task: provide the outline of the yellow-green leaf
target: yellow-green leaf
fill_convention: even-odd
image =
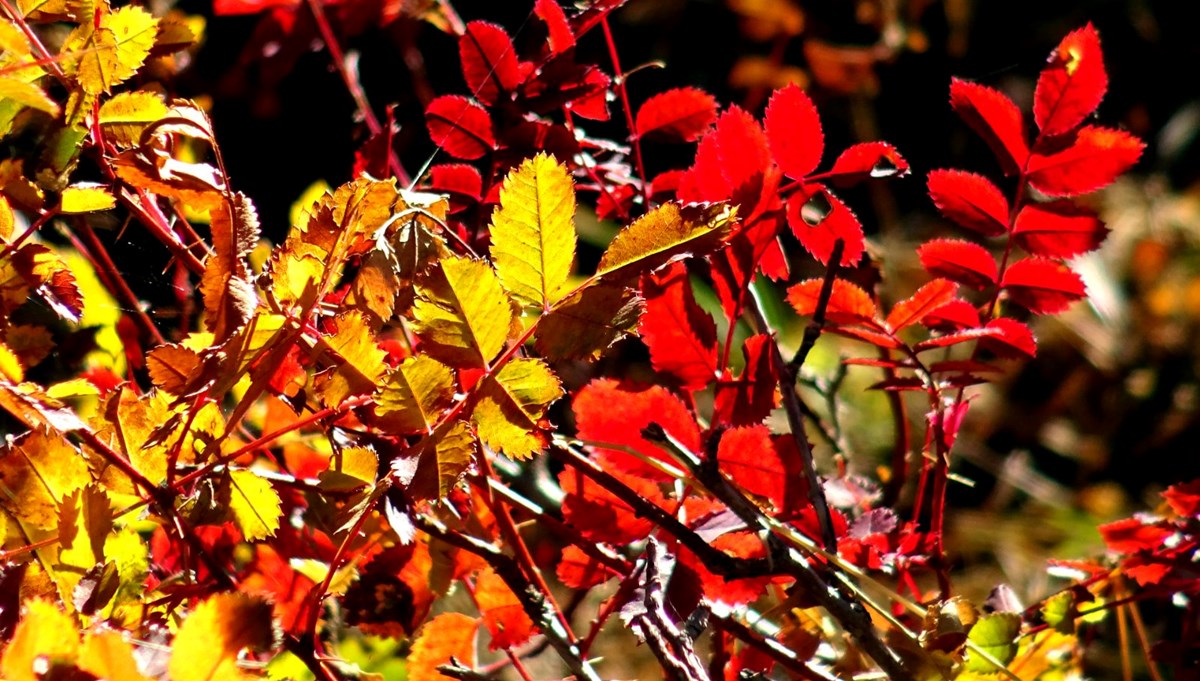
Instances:
[[[183,622],[173,642],[168,674],[171,681],[212,681],[216,679],[238,681],[259,678],[239,668],[238,655],[242,649],[265,650],[271,646],[273,640],[271,604],[262,599],[239,593],[220,593],[201,603]]]
[[[352,310],[338,316],[335,320],[336,330],[334,334],[324,339],[330,349],[336,356],[330,358],[330,363],[335,367],[332,371],[322,375],[317,383],[317,391],[323,404],[331,407],[339,404],[349,396],[369,393],[376,390],[376,384],[386,371],[385,358],[387,353],[379,348],[362,312],[357,310]]]
[[[689,207],[685,210],[673,203],[667,203],[646,214],[618,233],[602,257],[596,271],[597,275],[615,279],[632,277],[648,272],[685,257],[707,253],[717,247],[727,235],[735,222],[734,210],[724,206]]]
[[[57,664],[74,665],[80,649],[78,627],[73,618],[52,602],[38,598],[25,603],[23,615],[0,661],[0,676],[9,681],[39,681],[47,670]]]
[[[378,456],[368,447],[347,447],[337,451],[331,458],[329,468],[319,474],[320,488],[329,491],[349,491],[375,483],[378,471]]]
[[[546,445],[540,423],[548,407],[563,394],[560,381],[545,363],[536,359],[518,359],[509,362],[485,382],[481,389],[481,396],[472,414],[479,438],[489,447],[514,459],[525,459],[537,453]]]
[[[61,212],[67,214],[77,214],[108,210],[114,208],[116,204],[116,199],[106,187],[96,184],[86,184],[82,183],[65,188],[61,195]]]
[[[422,499],[446,495],[453,489],[471,461],[477,450],[477,440],[466,421],[455,420],[442,426],[422,440],[419,450],[392,462],[393,473],[415,498]]]
[[[146,60],[157,36],[157,20],[141,7],[130,5],[104,15],[100,21],[99,26],[89,31],[86,24],[77,29],[64,46],[63,50],[74,54],[78,57],[77,78],[84,91],[91,94],[105,93],[137,72]]]
[[[80,453],[60,435],[42,430],[33,430],[0,451],[0,506],[22,522],[41,530],[58,530],[58,504],[64,497],[92,482],[86,463]]]
[[[136,146],[146,126],[167,116],[168,109],[161,95],[146,91],[121,92],[101,104],[98,116],[98,121],[104,131],[106,140],[123,149]]]
[[[1021,622],[1019,613],[997,612],[980,618],[970,630],[968,638],[976,647],[992,656],[999,664],[1006,665],[1015,657],[1017,647],[1017,638],[1020,631]],[[966,669],[971,672],[994,673],[999,671],[995,665],[974,651],[968,651],[966,659]]]
[[[535,347],[539,353],[554,360],[594,358],[618,340],[635,329],[641,312],[643,301],[635,291],[626,287],[600,284],[588,287],[559,302],[550,313],[542,315],[535,333]]]
[[[237,469],[229,472],[230,479],[229,508],[236,523],[248,541],[254,541],[274,535],[280,526],[281,510],[281,502],[278,494],[267,480],[249,470]]]
[[[426,352],[435,358],[454,367],[485,367],[502,349],[509,336],[513,319],[512,307],[493,270],[486,261],[457,257],[443,259],[419,281],[413,310],[414,326]]]
[[[57,117],[61,110],[57,102],[48,96],[42,88],[33,83],[10,77],[0,77],[0,101],[18,104],[23,107],[33,108]]]
[[[426,355],[420,355],[406,359],[390,373],[376,396],[376,413],[381,419],[380,427],[390,432],[401,434],[412,434],[430,431],[442,413],[452,405],[455,390],[454,375],[449,367]]]
[[[500,206],[493,212],[491,230],[491,256],[498,275],[507,290],[520,302],[545,309],[560,297],[560,290],[567,279],[575,253],[576,237],[573,221],[576,207],[573,182],[565,166],[544,153],[525,161],[505,178],[500,191]]]

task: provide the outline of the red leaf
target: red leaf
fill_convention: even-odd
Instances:
[[[534,6],[534,12],[547,26],[549,34],[548,43],[551,53],[557,55],[569,49],[575,45],[575,39],[568,20],[564,12],[555,0],[536,0]]]
[[[957,293],[958,286],[949,280],[943,279],[936,279],[923,285],[909,298],[895,304],[886,320],[887,325],[895,332],[914,324],[918,323],[933,310],[951,301]]]
[[[727,430],[722,436],[718,446],[717,457],[720,469],[724,472],[740,487],[753,495],[769,499],[777,513],[797,511],[807,505],[807,486],[804,481],[800,455],[790,440],[775,442],[766,426],[758,425]]]
[[[586,94],[575,98],[568,105],[572,112],[583,118],[596,121],[607,121],[609,118],[607,94],[612,81],[610,77],[598,68],[589,68],[579,86]]]
[[[1065,310],[1072,302],[1086,297],[1086,289],[1079,275],[1061,263],[1051,260],[1039,258],[1026,258],[1010,265],[1004,275],[1001,285],[1008,293],[1011,300],[1037,314],[1052,314]]]
[[[460,197],[480,201],[482,193],[482,179],[478,170],[473,166],[466,164],[444,164],[435,166],[430,169],[430,187],[439,193],[454,194]]]
[[[759,269],[764,275],[777,282],[785,281],[790,278],[790,267],[780,241],[777,236],[767,242],[765,251],[759,263]]]
[[[639,334],[650,350],[651,361],[655,370],[672,375],[688,391],[700,390],[716,379],[717,371],[717,331],[713,318],[696,304],[685,264],[675,263],[657,273],[643,278],[642,289],[646,301],[645,310],[639,325]]]
[[[930,172],[927,181],[928,190],[931,198],[943,216],[960,226],[986,236],[997,236],[1008,231],[1009,207],[1007,200],[998,188],[983,176],[959,170],[943,169]]]
[[[1137,518],[1127,518],[1102,525],[1097,528],[1101,534],[1109,550],[1116,553],[1125,554],[1135,553],[1139,551],[1152,551],[1160,547],[1164,541],[1174,533],[1171,529],[1145,524]]]
[[[1076,127],[1098,107],[1107,89],[1108,80],[1103,61],[1099,38],[1091,23],[1067,35],[1049,56],[1048,65],[1040,74],[1034,97],[1033,111],[1035,121],[1043,135],[1050,136],[1065,133]]]
[[[826,312],[827,321],[834,324],[849,325],[866,323],[873,324],[878,314],[875,303],[867,292],[855,285],[840,279],[835,278]],[[789,288],[787,299],[800,316],[810,316],[815,313],[823,280],[819,279],[808,279]]]
[[[1173,510],[1181,516],[1190,517],[1200,514],[1200,478],[1187,483],[1180,483],[1170,486],[1162,495]]]
[[[832,254],[835,242],[840,238],[845,244],[840,265],[851,266],[857,263],[865,249],[865,241],[861,225],[853,212],[835,196],[819,185],[813,185],[814,193],[808,194],[808,187],[791,195],[787,203],[787,219],[793,233],[808,252],[822,264],[827,264]]]
[[[923,325],[932,330],[948,330],[955,331],[975,328],[979,326],[981,322],[977,309],[968,302],[961,300],[954,300],[930,312],[923,321]]]
[[[700,447],[700,434],[694,418],[678,397],[659,386],[638,389],[610,379],[599,379],[591,382],[577,393],[573,403],[579,439],[626,446],[640,453],[643,457],[678,465],[666,451],[642,437],[642,430],[652,422],[659,424],[683,445],[696,453]],[[669,477],[631,454],[618,450],[595,446],[594,450],[598,458],[614,468],[655,481],[668,481]]]
[[[471,21],[467,25],[463,34],[459,39],[459,51],[464,78],[468,87],[476,99],[489,106],[497,104],[503,94],[513,91],[522,80],[516,53],[511,40],[502,27],[483,21]]]
[[[950,95],[951,105],[968,126],[972,128],[990,147],[1007,175],[1017,175],[1024,166],[1029,155],[1029,151],[1025,136],[1025,126],[1021,112],[1009,98],[997,90],[978,84],[954,78],[951,82]]]
[[[946,278],[970,287],[982,290],[995,284],[998,278],[997,264],[991,253],[980,245],[968,241],[947,239],[935,239],[921,245],[917,250],[921,264],[931,275]]]
[[[483,620],[491,636],[489,649],[493,651],[519,646],[529,640],[537,631],[518,598],[504,581],[491,567],[481,570],[476,579],[474,598]]]
[[[1056,258],[1067,258],[1094,250],[1099,247],[1110,232],[1095,213],[1068,201],[1056,201],[1051,203],[1026,205],[1019,213],[1014,226],[1013,237],[1016,244],[1033,255]]]
[[[1140,139],[1124,131],[1093,126],[1084,126],[1075,134],[1072,142],[1053,151],[1035,152],[1030,159],[1028,166],[1028,178],[1032,186],[1045,194],[1064,197],[1080,195],[1105,187],[1133,166],[1140,157],[1145,145]]]
[[[495,148],[495,141],[491,119],[486,110],[464,96],[448,95],[437,98],[430,103],[425,113],[427,125],[432,141],[439,147],[456,157],[470,160],[480,158]]]
[[[771,162],[766,135],[756,120],[745,111],[735,106],[718,117],[715,128],[703,136],[697,149],[696,161],[692,171],[695,196],[684,197],[682,182],[680,190],[681,198],[700,201],[722,201],[731,198],[734,191],[765,171]]]
[[[678,552],[680,567],[689,568],[695,573],[699,580],[707,600],[732,608],[743,606],[759,598],[771,583],[772,578],[766,577],[727,579],[709,570],[701,559],[689,550],[683,549]],[[712,546],[730,555],[743,558],[763,558],[766,553],[762,539],[753,533],[744,531],[723,534],[712,541]]]
[[[568,545],[563,549],[561,557],[556,568],[556,573],[560,581],[565,585],[571,588],[584,590],[589,589],[606,581],[617,574],[600,562],[593,559],[581,549],[574,545]]]
[[[697,88],[685,87],[668,90],[653,96],[644,103],[637,112],[635,128],[639,137],[656,137],[668,140],[688,142],[698,140],[717,120],[717,102],[713,96]]]
[[[739,379],[719,381],[715,390],[713,423],[717,425],[744,426],[760,424],[777,405],[777,374],[770,347],[774,340],[771,336],[760,334],[747,339],[743,346],[745,365]]]
[[[1036,340],[1028,326],[1018,321],[1006,318],[999,318],[988,322],[986,328],[990,330],[997,330],[999,334],[981,339],[980,346],[989,350],[999,356],[1009,358],[1034,358],[1036,354]]]
[[[765,218],[753,222],[733,236],[726,247],[710,259],[710,271],[715,289],[727,319],[739,317],[748,286],[770,251],[777,246],[777,234],[781,226],[777,218]]]
[[[942,348],[987,338],[993,338],[1002,336],[1002,332],[996,329],[982,328],[971,328],[928,339],[916,344],[913,349],[918,353],[937,348]]]
[[[786,176],[796,179],[802,178],[815,170],[822,156],[824,141],[819,115],[812,101],[799,86],[793,84],[775,91],[767,106],[764,120],[771,151],[777,164]]]
[[[879,179],[893,177],[901,177],[908,174],[910,168],[908,163],[893,146],[885,142],[870,142],[853,145],[841,153],[827,177],[836,187],[848,187],[868,179]]]
[[[637,515],[631,507],[578,470],[567,468],[559,474],[558,479],[565,496],[562,503],[562,509],[565,521],[578,529],[586,539],[598,542],[608,542],[621,545],[644,539],[655,526],[650,520]],[[657,501],[662,495],[655,483],[635,477],[621,474],[618,470],[615,475],[624,484],[644,498]]]

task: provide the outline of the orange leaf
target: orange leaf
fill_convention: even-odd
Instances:
[[[468,668],[473,668],[476,662],[476,645],[475,638],[480,620],[459,613],[444,613],[431,620],[420,630],[407,661],[407,670],[408,678],[416,680],[435,679],[443,678],[437,667],[450,663],[451,659]]]

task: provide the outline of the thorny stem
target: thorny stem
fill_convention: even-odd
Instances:
[[[627,125],[629,131],[634,160],[640,180],[641,192],[643,199],[643,211],[650,211],[650,201],[649,180],[646,176],[640,141],[627,91],[626,76],[622,71],[618,52],[607,16],[601,20],[601,25],[614,71],[614,79],[621,102]]]

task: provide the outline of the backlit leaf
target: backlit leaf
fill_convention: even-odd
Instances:
[[[106,540],[113,527],[113,516],[108,497],[99,485],[89,484],[63,497],[59,512],[59,553],[58,560],[61,565],[75,568],[81,572],[105,561],[104,549]],[[74,581],[78,581],[77,573]]]
[[[655,95],[644,102],[637,112],[635,127],[639,137],[660,137],[668,140],[689,142],[699,139],[712,125],[717,118],[717,102],[713,96],[697,88],[685,87],[670,89]]]
[[[997,187],[982,175],[956,170],[934,170],[929,173],[927,184],[930,197],[944,217],[962,227],[986,236],[997,236],[1008,231],[1009,209],[1007,200]]]
[[[714,398],[714,423],[735,426],[758,425],[778,406],[778,375],[771,348],[775,341],[773,337],[765,334],[749,337],[743,345],[744,368],[740,376],[732,381],[723,376],[717,383]]]
[[[484,104],[493,105],[498,103],[502,95],[513,91],[520,83],[520,73],[517,57],[511,40],[502,27],[483,21],[471,21],[466,25],[464,33],[459,37],[459,51],[464,78],[474,97]]]
[[[713,318],[696,304],[686,267],[682,263],[677,263],[643,279],[642,291],[646,301],[646,308],[639,325],[639,334],[650,350],[651,362],[656,370],[671,375],[686,389],[695,391],[703,388],[717,377],[717,331]]]
[[[989,654],[1003,665],[1007,665],[1015,657],[1017,649],[1017,639],[1021,626],[1020,613],[1002,613],[998,612],[982,616],[971,628],[967,638],[973,644]],[[994,673],[999,671],[995,665],[969,650],[966,656],[966,669],[971,672],[984,673]]]
[[[131,4],[101,16],[97,27],[80,43],[73,44],[69,41],[64,50],[79,50],[78,78],[83,89],[90,94],[105,93],[137,72],[148,57],[157,37],[158,21],[144,9]]]
[[[451,405],[455,391],[454,376],[450,368],[426,355],[418,355],[406,359],[390,373],[381,386],[376,398],[376,413],[381,419],[386,430],[401,433],[417,433],[430,431],[441,415]]]
[[[1049,56],[1047,66],[1040,75],[1034,96],[1033,111],[1035,121],[1044,135],[1052,136],[1070,131],[1095,111],[1107,89],[1108,80],[1103,61],[1099,38],[1091,23],[1067,35]]]
[[[980,345],[1003,357],[1018,358],[1032,358],[1036,356],[1036,340],[1028,326],[1018,321],[1006,318],[999,318],[987,323],[986,328],[998,332],[996,336],[982,339]]]
[[[152,381],[158,388],[174,395],[182,394],[192,374],[200,365],[200,356],[193,350],[178,344],[165,344],[152,349],[146,356],[146,365]]]
[[[166,479],[167,457],[166,447],[160,442],[154,442],[160,428],[171,420],[172,413],[163,394],[153,393],[138,395],[126,384],[115,392],[108,400],[104,407],[103,420],[98,420],[97,436],[114,450],[124,455],[142,475],[155,485]],[[111,488],[132,491],[127,476],[115,467],[109,466],[100,472],[100,479]],[[104,461],[100,454],[95,454],[97,461]]]
[[[490,650],[498,650],[518,646],[529,640],[536,632],[536,628],[524,610],[519,599],[502,579],[489,567],[481,571],[476,577],[474,599],[483,617],[483,622],[491,634]]]
[[[898,331],[913,324],[920,323],[929,313],[951,301],[957,293],[957,285],[945,279],[936,279],[923,285],[910,297],[897,303],[888,314],[886,321],[887,325],[894,331]]]
[[[453,367],[486,367],[507,342],[513,316],[512,307],[491,267],[485,261],[458,257],[446,257],[419,280],[413,314],[415,331],[424,344],[423,349],[433,357]]]
[[[869,142],[853,145],[841,153],[828,174],[829,181],[837,187],[846,187],[871,179],[880,179],[906,176],[909,171],[909,164],[892,145],[885,142]]]
[[[693,255],[702,255],[712,250],[722,242],[734,222],[733,215],[726,209],[717,206],[685,211],[673,203],[667,203],[651,211],[618,233],[601,258],[595,275],[616,279],[635,276],[644,272],[649,272],[669,263]]]
[[[101,185],[88,183],[80,183],[66,188],[62,191],[60,211],[67,214],[85,213],[108,210],[116,206],[116,200],[107,188]]]
[[[790,440],[777,442],[773,440],[767,427],[759,425],[727,430],[722,434],[717,453],[720,470],[737,485],[751,494],[770,500],[776,511],[797,510],[808,504],[807,487],[802,470],[802,460]]]
[[[476,634],[479,624],[479,620],[460,613],[443,613],[427,622],[418,633],[408,657],[406,666],[408,678],[415,680],[424,679],[434,680],[444,676],[436,668],[454,661],[471,669],[476,665]]]
[[[201,279],[200,289],[204,297],[206,326],[214,335],[216,342],[222,342],[248,321],[257,305],[258,297],[250,277],[251,272],[246,258],[259,237],[259,224],[256,210],[248,198],[239,192],[233,196],[233,204],[223,203],[211,212],[212,241],[213,255],[206,260],[204,273]]]
[[[943,277],[967,286],[981,290],[996,284],[998,277],[998,270],[996,261],[992,254],[980,245],[968,241],[949,239],[934,239],[923,244],[916,250],[922,265],[932,276]]]
[[[250,470],[232,468],[229,472],[229,508],[233,518],[247,541],[254,541],[275,535],[279,527],[282,514],[280,498],[270,482]]]
[[[336,317],[334,323],[336,330],[334,334],[324,339],[330,350],[337,355],[331,362],[335,368],[331,371],[321,375],[316,387],[321,399],[326,406],[335,406],[350,396],[372,393],[387,369],[384,360],[387,353],[378,346],[362,312],[351,310]]]
[[[615,545],[625,545],[645,538],[655,526],[649,519],[636,513],[631,506],[578,470],[566,467],[558,476],[558,482],[565,495],[562,505],[564,520],[579,530],[583,537],[592,541],[609,542]],[[644,499],[653,501],[662,497],[656,483],[617,470],[613,471],[616,478]]]
[[[39,529],[57,530],[59,523],[58,507],[63,498],[91,483],[92,479],[86,462],[77,449],[58,434],[42,430],[34,430],[14,440],[0,453],[0,506],[22,522]]]
[[[545,444],[545,437],[540,433],[547,407],[564,394],[560,382],[546,364],[537,359],[516,359],[505,364],[494,376],[487,378],[480,388],[480,397],[472,414],[479,438],[490,448],[514,459],[526,459],[541,451]]]
[[[21,383],[24,379],[24,368],[19,358],[7,344],[0,340],[0,377],[14,384]]]
[[[655,422],[693,452],[699,451],[700,439],[699,432],[694,418],[680,399],[660,386],[642,387],[622,384],[611,379],[596,379],[578,391],[572,405],[576,418],[578,437],[582,440],[629,447],[647,459],[674,462],[673,456],[642,436],[643,428]],[[621,450],[594,445],[593,449],[600,460],[613,467],[651,480],[666,481],[668,476],[640,460],[637,456]]]
[[[433,100],[427,107],[425,115],[430,137],[436,145],[455,157],[469,160],[480,158],[495,148],[496,144],[491,119],[486,110],[465,97],[454,95],[446,95]]]
[[[24,603],[22,617],[0,660],[0,674],[9,681],[39,681],[46,670],[57,664],[74,665],[79,652],[78,626],[72,617],[56,604],[41,598],[35,598]]]
[[[1043,314],[1053,314],[1064,310],[1073,302],[1086,296],[1086,290],[1082,279],[1068,267],[1056,261],[1038,258],[1026,258],[1011,264],[1004,274],[1001,285],[1007,292],[1011,300],[1034,313]]]
[[[1099,247],[1110,232],[1095,213],[1070,201],[1056,201],[1043,204],[1031,204],[1022,208],[1016,219],[1013,232],[1014,242],[1032,255],[1054,258],[1067,258],[1092,251]]]
[[[638,322],[643,302],[632,289],[621,286],[599,284],[585,288],[560,301],[551,312],[541,317],[535,333],[534,346],[539,353],[553,360],[595,358],[618,340],[633,331]]]
[[[874,321],[878,314],[877,307],[869,294],[858,286],[841,279],[835,279],[826,311],[826,320],[836,324],[855,324]],[[800,316],[812,316],[816,311],[823,282],[821,279],[810,279],[792,286],[788,291],[787,300]]]
[[[103,102],[99,110],[98,121],[106,135],[106,139],[123,149],[132,147],[137,145],[142,132],[146,126],[165,117],[168,113],[168,108],[160,94],[146,91],[122,92]]]
[[[183,621],[173,642],[168,672],[172,681],[209,681],[216,679],[238,680],[259,678],[238,666],[238,655],[242,649],[265,650],[270,648],[273,640],[272,609],[269,603],[259,598],[237,593],[222,593],[213,596],[201,603]]]
[[[60,114],[60,105],[53,99],[37,84],[9,77],[0,77],[0,100],[4,106],[25,107],[36,109],[55,117]],[[3,125],[0,125],[0,131],[4,130]],[[1,112],[0,121],[4,120]]]
[[[760,124],[745,110],[734,106],[719,116],[714,128],[704,135],[697,149],[695,165],[689,173],[694,176],[695,196],[690,196],[685,200],[710,201],[722,201],[731,199],[735,191],[766,171],[772,162],[768,139]]]
[[[149,680],[139,672],[132,644],[120,632],[109,630],[103,631],[90,631],[86,633],[79,653],[78,666],[80,670],[109,681],[145,681]]]
[[[764,122],[772,155],[784,174],[795,179],[809,175],[819,164],[824,149],[824,138],[818,113],[815,106],[805,92],[798,85],[790,85],[775,92],[770,99],[765,113]]]
[[[811,185],[812,194],[808,194],[808,189],[794,193],[787,201],[787,220],[792,232],[808,252],[819,262],[826,264],[832,256],[836,241],[840,239],[844,244],[840,266],[852,266],[858,262],[866,248],[862,227],[856,215],[837,197],[819,185]]]
[[[534,7],[535,14],[547,25],[548,33],[548,45],[552,54],[560,54],[575,45],[575,39],[565,13],[555,0],[535,0]]]
[[[575,252],[576,237],[574,225],[575,203],[574,186],[566,167],[544,153],[526,161],[505,178],[500,190],[500,206],[493,212],[491,228],[491,257],[501,282],[514,298],[525,304],[546,309],[560,297],[560,290],[568,277]]]
[[[1020,172],[1029,156],[1029,150],[1025,135],[1025,125],[1020,109],[1006,96],[993,88],[952,77],[950,91],[951,105],[967,125],[980,135],[992,150],[1006,174],[1014,175]]]
[[[1140,139],[1124,131],[1093,126],[1085,126],[1064,142],[1070,145],[1034,152],[1028,163],[1029,182],[1033,187],[1050,196],[1067,197],[1088,193],[1107,186],[1136,163],[1145,147]]]

